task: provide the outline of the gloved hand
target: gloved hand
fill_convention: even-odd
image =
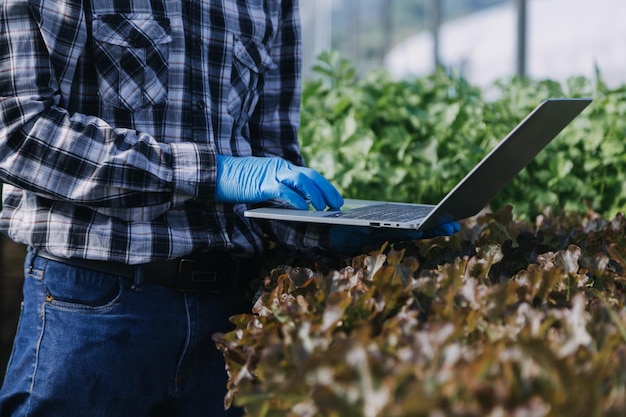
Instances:
[[[214,200],[223,203],[258,203],[277,199],[299,209],[308,209],[310,203],[316,210],[324,210],[327,206],[333,209],[339,209],[343,204],[343,198],[331,183],[315,170],[309,168],[296,166],[280,158],[249,157],[237,157],[217,155],[217,185]]]
[[[425,231],[420,231],[405,229],[396,229],[335,225],[330,226],[330,240],[333,249],[343,255],[350,255],[355,254],[365,246],[377,244],[381,244],[386,241],[393,242],[408,240],[451,235],[459,231],[460,227],[458,223],[454,222],[450,222]]]

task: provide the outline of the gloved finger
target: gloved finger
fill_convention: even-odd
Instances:
[[[270,194],[270,199],[274,198],[286,203],[291,206],[297,209],[303,210],[307,210],[309,207],[309,203],[302,195],[286,185],[278,183],[275,188]]]
[[[291,166],[289,171],[280,173],[279,181],[284,184],[296,190],[304,197],[310,201],[313,206],[318,210],[324,210],[327,206],[333,209],[337,209],[343,205],[343,197],[328,180],[315,170],[305,167]]]
[[[297,167],[300,171],[310,179],[320,191],[325,201],[325,205],[332,209],[339,209],[344,203],[342,195],[339,192],[324,176],[317,171],[313,169],[305,167]]]
[[[321,192],[307,176],[298,171],[291,171],[288,175],[283,175],[280,180],[280,184],[289,188],[293,191],[298,193],[301,197],[309,201],[314,208],[318,210],[322,210],[326,207],[325,200]]]
[[[458,223],[456,222],[450,222],[441,225],[435,228],[436,233],[443,236],[444,235],[451,235],[459,231],[460,227]]]
[[[301,196],[309,201],[316,210],[324,210],[327,206],[327,202],[322,189],[321,190],[313,179],[300,167],[293,167],[287,174],[283,173],[279,179],[281,183],[289,187],[298,192]],[[313,177],[319,180],[320,178],[326,180],[320,175],[317,177]]]
[[[424,232],[424,237],[431,238],[437,236],[446,236],[454,234],[460,230],[460,225],[456,222],[448,222],[450,223],[445,223],[428,230]]]

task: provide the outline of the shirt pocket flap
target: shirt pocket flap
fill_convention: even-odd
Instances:
[[[93,23],[93,38],[101,42],[131,48],[145,48],[155,45],[168,43],[172,42],[170,23],[169,19],[164,17],[156,17],[152,15],[136,15],[108,15],[98,16]]]
[[[262,44],[258,43],[251,39],[236,38],[234,42],[234,55],[237,60],[238,61],[256,73],[260,74],[276,67],[268,51]]]

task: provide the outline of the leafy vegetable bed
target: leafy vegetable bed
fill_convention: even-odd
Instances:
[[[237,329],[214,338],[226,359],[231,376],[229,401],[245,405],[249,416],[621,416],[626,415],[626,275],[625,218],[619,214],[609,221],[592,212],[585,214],[539,215],[534,222],[514,221],[510,205],[495,213],[484,213],[463,223],[461,232],[452,237],[387,245],[351,259],[349,266],[297,265],[275,267],[265,280],[253,314],[233,317]]]
[[[371,71],[358,78],[352,65],[335,54],[323,54],[316,68],[318,78],[306,83],[303,93],[301,141],[308,164],[322,172],[348,197],[416,202],[436,203],[497,143],[533,109],[547,97],[593,97],[593,103],[528,165],[491,203],[496,210],[510,204],[514,206],[517,215],[532,219],[548,206],[584,213],[587,207],[610,218],[626,206],[626,86],[607,88],[599,73],[595,79],[573,78],[563,85],[550,80],[508,80],[498,83],[490,95],[470,84],[457,74],[440,71],[421,78],[395,80],[383,71]]]
[[[304,85],[301,138],[307,162],[336,184],[346,197],[435,203],[544,98],[592,96],[595,101],[493,200],[490,211],[463,222],[461,232],[453,236],[383,246],[339,264],[276,260],[284,255],[278,249],[267,258],[268,276],[263,283],[253,314],[233,317],[237,329],[214,339],[226,358],[231,377],[227,401],[245,406],[249,416],[415,417],[466,416],[580,416],[626,416],[626,258],[624,209],[626,202],[626,87],[608,88],[598,74],[594,81],[574,77],[565,86],[551,81],[508,80],[497,85],[495,97],[486,100],[484,92],[468,84],[462,77],[442,71],[414,80],[394,80],[386,73],[373,71],[358,78],[350,63],[331,53],[322,55],[317,70],[319,78]],[[550,207],[564,212],[551,215]]]

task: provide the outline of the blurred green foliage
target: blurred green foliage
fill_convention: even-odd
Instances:
[[[514,205],[516,216],[531,218],[548,208],[578,212],[590,209],[610,217],[624,209],[626,201],[626,86],[611,89],[605,85],[599,72],[594,80],[578,77],[561,84],[552,80],[530,80],[514,78],[498,82],[489,93],[471,84],[460,75],[439,70],[425,77],[396,80],[383,70],[373,70],[360,77],[352,64],[334,52],[322,53],[314,70],[316,77],[304,84],[300,138],[307,163],[324,174],[349,198],[381,199],[435,203],[453,187],[471,168],[539,103],[549,97],[592,97],[595,101],[530,163],[491,203],[494,211],[508,204]]]

